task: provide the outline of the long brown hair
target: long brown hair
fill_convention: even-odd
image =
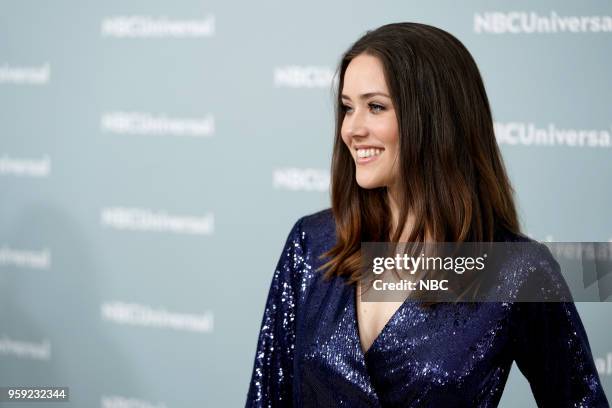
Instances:
[[[327,269],[324,277],[345,276],[351,284],[359,279],[361,241],[398,242],[411,211],[414,215],[415,223],[407,242],[423,242],[426,233],[436,242],[491,242],[498,227],[519,234],[520,228],[513,197],[514,191],[508,178],[494,134],[492,115],[482,79],[476,64],[469,52],[459,40],[443,30],[424,24],[403,22],[388,24],[367,32],[343,54],[336,74],[338,78],[335,99],[336,126],[331,169],[331,203],[336,226],[337,243],[321,257],[331,258],[318,269]],[[346,69],[352,59],[363,53],[379,58],[384,68],[385,78],[398,119],[400,162],[400,197],[397,227],[392,232],[391,217],[386,186],[365,190],[356,183],[354,161],[340,134],[344,115],[341,97]]]

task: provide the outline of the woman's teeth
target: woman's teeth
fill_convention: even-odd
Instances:
[[[382,149],[372,148],[368,149],[358,149],[357,152],[357,157],[360,158],[365,158],[379,155],[382,151]]]

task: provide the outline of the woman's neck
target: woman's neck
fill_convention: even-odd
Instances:
[[[387,190],[388,195],[388,199],[391,215],[391,232],[395,231],[399,221],[400,209],[398,195],[396,191],[389,188]],[[399,241],[406,241],[410,235],[414,226],[415,221],[415,217],[413,211],[408,211],[407,221],[403,228]],[[391,236],[389,239],[391,240]]]
[[[391,215],[391,232],[395,231],[397,224],[398,226],[400,211],[398,189],[387,188],[388,199]],[[407,219],[403,227],[403,229],[399,239],[400,242],[407,242],[416,223],[416,217],[413,211],[409,210],[407,215]],[[432,241],[431,234],[427,231],[425,231],[425,241],[427,242]],[[390,236],[388,240],[392,240]]]

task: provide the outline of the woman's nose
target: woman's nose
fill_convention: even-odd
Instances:
[[[349,122],[345,123],[347,130],[348,136],[352,137],[367,136],[368,131],[366,122],[365,115],[356,111],[350,115],[346,115],[344,120]]]

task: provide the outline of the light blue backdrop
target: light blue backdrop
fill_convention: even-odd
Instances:
[[[612,239],[610,175],[612,169],[611,124],[612,2],[528,1],[331,2],[111,1],[1,1],[0,6],[0,347],[0,385],[69,385],[72,407],[193,407],[242,406],[245,400],[263,308],[272,274],[290,227],[300,216],[329,207],[328,181],[333,133],[332,76],[341,53],[365,31],[390,22],[415,21],[448,30],[465,44],[479,65],[493,110],[498,140],[517,194],[524,229],[535,239],[563,241],[607,241]],[[578,304],[607,395],[612,395],[612,344],[610,304]],[[514,366],[500,406],[535,406],[528,384]]]

